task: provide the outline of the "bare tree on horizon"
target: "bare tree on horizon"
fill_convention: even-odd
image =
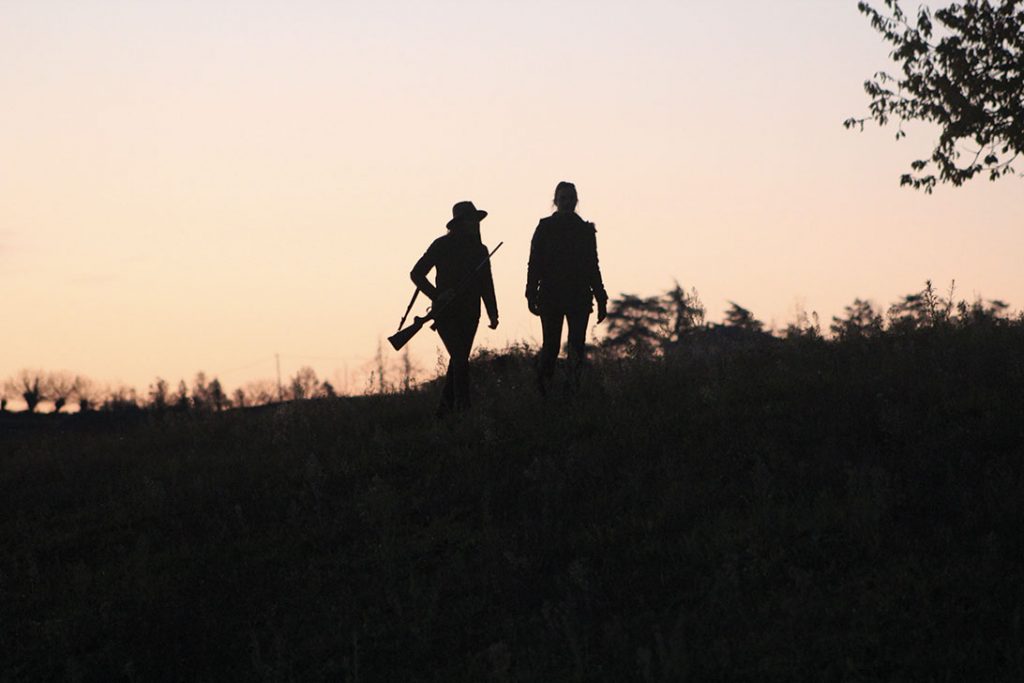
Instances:
[[[101,403],[105,391],[102,389],[92,380],[83,376],[75,376],[74,396],[78,403],[80,412],[88,412],[92,410]]]
[[[45,393],[48,399],[52,401],[54,405],[54,412],[59,413],[64,408],[75,389],[75,378],[70,372],[64,371],[47,372],[45,384]]]
[[[23,399],[26,404],[28,412],[35,412],[40,402],[46,399],[46,374],[41,370],[23,369],[4,383],[6,391]]]

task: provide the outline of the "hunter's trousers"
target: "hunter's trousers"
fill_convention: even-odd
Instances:
[[[543,339],[538,365],[538,371],[542,390],[549,379],[553,376],[561,344],[563,321],[568,321],[568,347],[570,370],[570,387],[575,388],[579,378],[580,367],[585,359],[585,342],[590,312],[590,311],[568,313],[560,312],[541,312]]]
[[[471,406],[469,375],[469,359],[473,343],[479,324],[479,317],[460,316],[437,321],[436,328],[450,357],[438,411],[439,415],[456,410],[461,410]]]

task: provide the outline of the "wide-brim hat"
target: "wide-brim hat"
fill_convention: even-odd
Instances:
[[[482,220],[489,214],[485,211],[477,209],[472,201],[460,201],[453,206],[452,211],[453,217],[446,225],[447,229],[452,229],[466,219]]]

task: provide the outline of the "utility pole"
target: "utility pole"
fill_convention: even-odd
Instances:
[[[281,378],[280,361],[280,357],[278,353],[275,353],[275,357],[277,374],[277,380],[279,401],[283,401],[284,397],[283,392],[283,388]]]

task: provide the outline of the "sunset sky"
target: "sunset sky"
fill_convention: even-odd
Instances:
[[[850,0],[631,1],[390,1],[0,0],[0,276],[0,379],[24,367],[65,370],[144,389],[156,377],[190,380],[200,369],[232,388],[251,379],[275,377],[275,352],[287,377],[304,364],[351,393],[364,390],[377,344],[393,332],[413,290],[407,272],[432,240],[443,233],[454,202],[468,198],[491,213],[482,225],[485,244],[506,243],[493,263],[502,326],[476,338],[487,347],[540,339],[540,322],[527,312],[523,293],[530,238],[560,179],[577,183],[581,215],[596,223],[602,268],[609,293],[657,294],[678,282],[697,289],[715,322],[732,299],[779,328],[794,318],[797,305],[818,312],[825,324],[857,296],[885,306],[931,279],[944,290],[954,277],[961,297],[1003,298],[1018,310],[1024,303],[1024,179],[977,180],[962,188],[940,186],[932,196],[899,187],[899,175],[931,151],[936,131],[913,125],[898,143],[891,128],[846,131],[841,121],[868,111],[861,83],[879,69],[894,70],[883,42]],[[424,376],[436,371],[438,338],[425,330],[410,346]]]

